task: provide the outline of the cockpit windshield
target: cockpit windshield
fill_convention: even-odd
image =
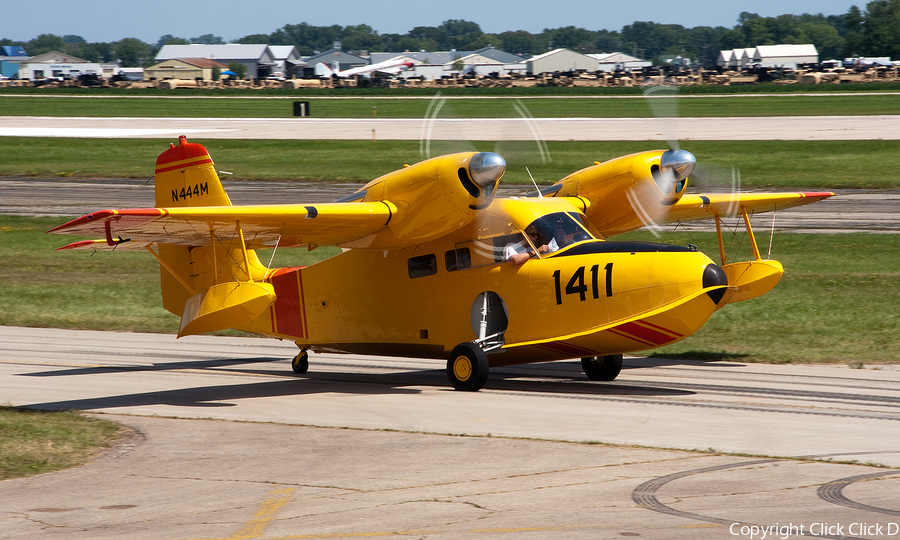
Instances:
[[[525,229],[535,247],[548,246],[550,253],[577,242],[595,239],[581,223],[576,213],[558,212],[543,216],[533,221]]]

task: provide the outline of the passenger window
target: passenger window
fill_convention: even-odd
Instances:
[[[445,254],[445,264],[448,272],[471,268],[472,264],[471,253],[468,247],[447,251]]]
[[[418,278],[433,275],[437,273],[437,260],[435,254],[429,254],[408,259],[408,272],[410,278]]]

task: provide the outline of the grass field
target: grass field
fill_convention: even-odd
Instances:
[[[110,445],[118,437],[119,425],[109,421],[85,417],[75,412],[44,412],[4,407],[0,407],[0,481],[59,470],[85,463],[101,449]]]
[[[900,141],[691,141],[681,145],[695,154],[699,162],[695,186],[703,185],[702,169],[710,173],[712,185],[730,183],[732,167],[739,170],[743,187],[823,189],[854,188],[900,188]],[[348,141],[218,140],[190,139],[207,146],[219,170],[233,172],[228,180],[312,180],[364,182],[423,159],[417,141]],[[99,178],[150,178],[157,157],[172,142],[167,139],[81,139],[4,137],[0,176]],[[666,147],[662,142],[547,142],[551,161],[542,163],[535,143],[502,141],[497,143],[460,144],[433,142],[433,151],[440,152],[471,150],[499,152],[507,161],[509,168],[503,184],[529,184],[526,165],[539,183],[549,184],[592,163],[635,152]]]
[[[770,293],[758,299],[728,306],[715,315],[697,335],[653,354],[766,362],[896,362],[900,343],[900,267],[900,235],[842,234],[831,235],[783,234],[775,236],[773,257],[783,262],[787,272],[781,283]],[[0,324],[28,326],[174,333],[179,319],[162,309],[158,286],[159,270],[154,258],[142,253],[107,253],[57,252],[52,249],[69,242],[73,238],[43,234],[64,219],[0,217],[0,306]],[[309,264],[338,252],[335,248],[320,248],[310,253],[305,250],[278,250],[274,266]],[[717,259],[717,245],[713,233],[668,233],[661,241],[681,244],[693,243]],[[636,232],[616,238],[654,240],[648,233]],[[766,233],[758,236],[759,245],[769,245]],[[270,252],[261,252],[260,257],[268,262]]]
[[[136,96],[107,94],[89,97],[32,95],[13,95],[0,93],[0,116],[145,117],[202,118],[209,117],[292,117],[294,100],[308,101],[311,114],[316,117],[368,118],[374,116],[396,118],[424,118],[431,102],[427,99],[410,99],[382,96],[355,97],[351,95],[335,99],[329,96],[281,96],[256,93],[215,97],[185,93]],[[685,117],[747,117],[754,116],[889,115],[900,114],[900,93],[860,93],[833,95],[818,93],[814,95],[785,94],[781,95],[692,95],[679,98],[673,112]],[[450,97],[441,110],[441,117],[467,117],[490,118],[520,117],[516,107],[524,107],[533,117],[594,117],[598,118],[651,117],[655,115],[648,99],[640,95],[610,96],[568,96],[568,98],[540,96],[494,96],[490,99],[451,95],[441,90],[440,97]],[[438,90],[418,97],[436,96]]]

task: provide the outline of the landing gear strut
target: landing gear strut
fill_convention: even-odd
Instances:
[[[617,354],[615,355],[599,356],[582,358],[582,365],[584,373],[590,380],[599,381],[612,381],[619,375],[623,362],[623,354]]]
[[[292,361],[291,364],[292,369],[295,374],[304,374],[309,370],[309,365],[308,352],[305,350],[301,350],[301,352],[296,355]]]
[[[476,392],[483,387],[487,380],[489,371],[489,365],[486,353],[477,344],[470,342],[465,342],[456,346],[451,353],[447,365],[447,374],[451,384],[456,390]]]

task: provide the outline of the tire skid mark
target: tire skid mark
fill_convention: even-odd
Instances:
[[[887,509],[863,504],[851,500],[843,495],[842,491],[847,486],[856,482],[894,475],[900,474],[900,470],[892,470],[868,474],[848,477],[833,481],[821,486],[817,492],[818,496],[825,501],[834,504],[858,510],[896,516],[900,516],[900,510]]]
[[[670,482],[690,476],[734,468],[778,462],[778,459],[762,459],[701,468],[674,473],[664,476],[655,478],[641,484],[632,493],[632,500],[641,507],[657,512],[693,520],[728,526],[735,524],[761,526],[758,524],[746,523],[735,520],[729,520],[675,509],[660,502],[656,496],[659,489]],[[803,531],[801,535],[819,538],[827,538],[837,540],[865,540],[854,537],[813,534]],[[886,473],[877,473],[878,476],[900,472],[900,470]],[[871,475],[862,475],[866,477]]]

